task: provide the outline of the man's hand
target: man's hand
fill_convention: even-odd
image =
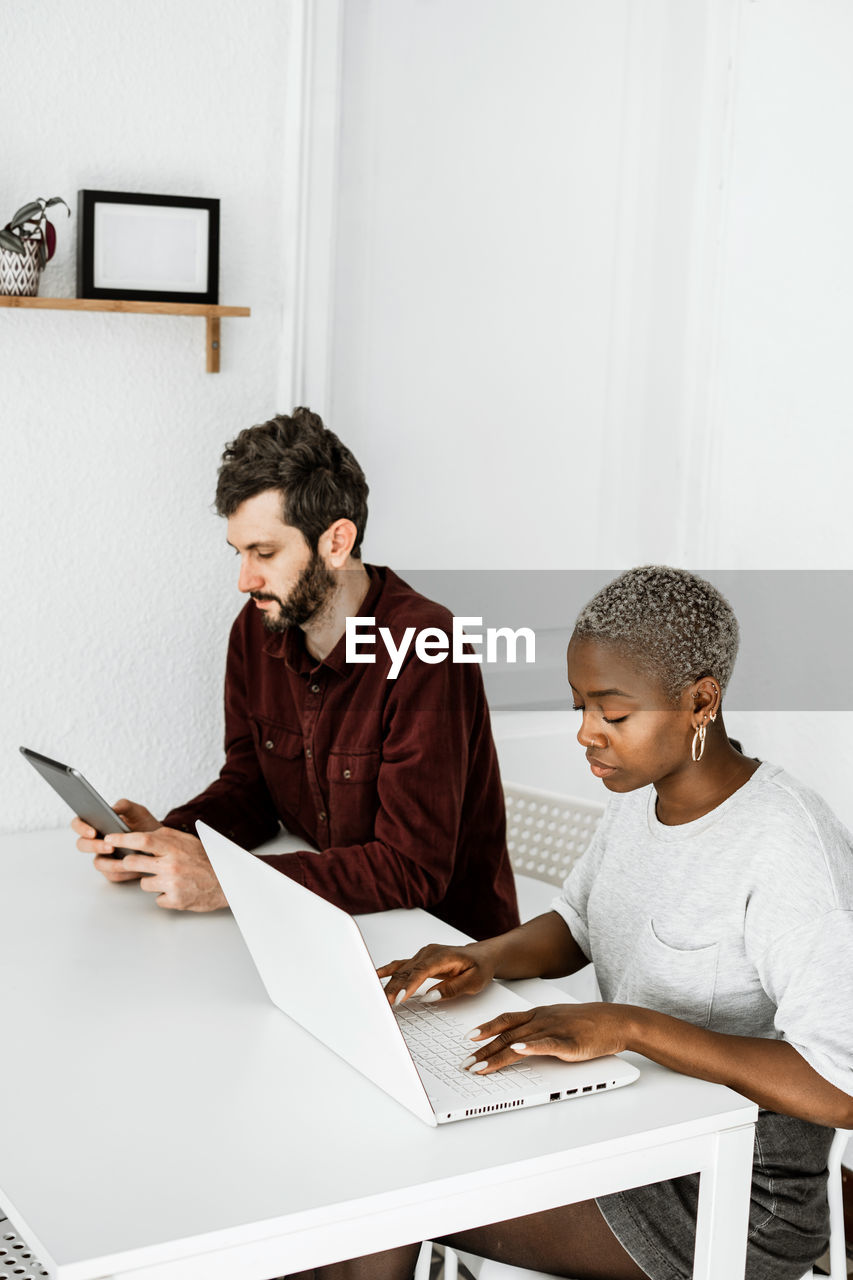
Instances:
[[[71,823],[71,827],[79,837],[77,847],[80,851],[95,854],[95,866],[111,883],[139,879],[141,872],[124,869],[122,861],[102,856],[113,852],[115,848],[124,846],[124,835],[113,837],[112,841],[97,837],[95,829],[75,816]],[[160,825],[158,819],[144,806],[126,799],[120,799],[113,806],[114,810],[134,832],[155,831]]]
[[[157,826],[154,830],[104,836],[104,845],[138,851],[126,854],[119,863],[102,857],[95,858],[95,866],[110,879],[139,878],[142,891],[158,895],[155,900],[158,906],[172,909],[207,912],[228,906],[225,897],[201,843],[196,836],[163,826]],[[122,874],[117,877],[108,873],[111,867],[121,869]]]

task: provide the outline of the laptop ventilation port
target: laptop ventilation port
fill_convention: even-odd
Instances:
[[[466,1109],[464,1113],[464,1117],[474,1116],[514,1108],[525,1105],[525,1099],[516,1099],[498,1103],[485,1105],[478,1107]]]

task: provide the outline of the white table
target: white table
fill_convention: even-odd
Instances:
[[[74,848],[68,831],[0,836],[0,954],[5,1033],[0,1101],[0,1204],[54,1276],[61,1280],[114,1276],[167,1280],[267,1277],[691,1171],[702,1170],[695,1276],[703,1280],[735,1280],[742,1277],[755,1106],[728,1089],[683,1077],[640,1059],[641,1081],[613,1093],[429,1129],[270,1006],[229,912],[199,915],[163,911],[135,885],[109,886]],[[417,946],[437,928],[423,912],[367,917],[365,928],[375,958],[392,959],[401,936]],[[538,1000],[555,998],[552,984],[522,984]]]

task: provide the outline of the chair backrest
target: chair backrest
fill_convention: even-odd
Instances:
[[[507,821],[507,840],[511,863],[516,874],[529,876],[561,887],[575,861],[584,853],[591,841],[604,810],[603,804],[552,793],[506,782],[504,786]]]

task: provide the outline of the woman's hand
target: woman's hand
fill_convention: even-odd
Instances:
[[[487,1022],[470,1034],[472,1041],[490,1040],[462,1064],[464,1068],[476,1073],[487,1074],[527,1057],[546,1055],[572,1062],[582,1061],[620,1052],[626,1048],[626,1009],[622,1006],[604,1003],[547,1005],[501,1015]]]
[[[563,918],[556,911],[550,911],[504,934],[460,946],[430,945],[423,947],[410,959],[390,962],[377,970],[379,976],[391,978],[385,990],[391,1004],[395,1004],[414,995],[429,978],[440,979],[420,1000],[429,1002],[479,992],[494,978],[511,980],[538,976],[557,977],[573,973],[588,963],[587,958],[573,938]]]
[[[494,978],[496,963],[493,950],[485,943],[474,943],[455,947],[430,944],[420,949],[412,959],[391,961],[376,970],[380,978],[391,978],[384,990],[392,1006],[414,996],[429,978],[442,979],[420,998],[425,1002],[432,1002],[464,994],[471,995],[480,991]]]

